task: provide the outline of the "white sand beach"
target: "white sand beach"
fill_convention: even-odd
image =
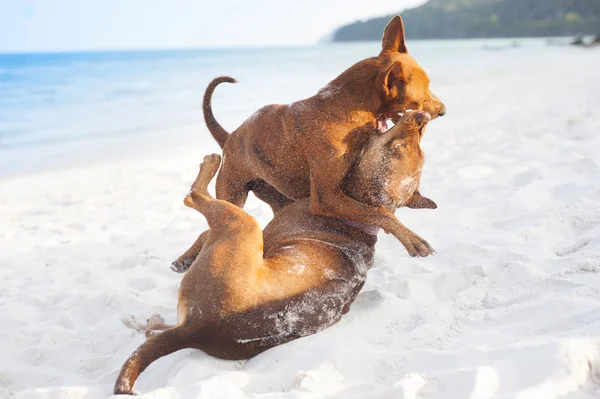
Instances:
[[[598,74],[600,50],[555,46],[540,56],[527,56],[524,49],[503,50],[504,63],[481,69],[432,69],[433,88],[448,107],[448,115],[431,123],[422,142],[426,158],[420,191],[438,203],[437,211],[400,209],[396,216],[435,247],[435,257],[412,259],[398,242],[382,233],[379,237],[376,263],[349,314],[340,323],[320,333],[277,347],[245,362],[221,361],[196,350],[184,350],[154,362],[141,376],[135,388],[145,398],[366,398],[443,399],[454,398],[583,399],[600,398],[600,81]],[[207,226],[202,216],[181,203],[205,154],[219,150],[203,125],[193,146],[180,144],[146,154],[126,156],[0,178],[0,398],[39,399],[93,399],[110,397],[115,378],[126,357],[144,341],[143,327],[150,314],[161,313],[168,322],[175,322],[178,285],[182,276],[170,271],[169,265]],[[252,197],[245,208],[264,225],[271,219],[269,207]],[[231,92],[245,92],[243,83],[226,89]],[[221,115],[219,99],[217,89],[214,113]],[[228,130],[237,126],[222,117]]]

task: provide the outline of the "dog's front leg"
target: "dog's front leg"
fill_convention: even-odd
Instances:
[[[350,167],[342,157],[336,157],[326,160],[310,160],[310,196],[309,209],[312,214],[354,221],[381,228],[387,233],[394,235],[404,246],[410,255],[424,257],[434,253],[433,248],[424,240],[401,223],[392,212],[383,208],[370,206],[355,200],[344,194],[341,189],[342,182]]]
[[[187,271],[200,252],[204,246],[206,242],[208,236],[209,230],[206,230],[201,234],[188,250],[187,250],[175,261],[171,265],[172,270],[178,273],[183,273]]]

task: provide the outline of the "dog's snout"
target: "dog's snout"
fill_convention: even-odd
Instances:
[[[438,116],[444,116],[446,113],[446,106],[443,104],[442,103],[439,113],[438,111]]]

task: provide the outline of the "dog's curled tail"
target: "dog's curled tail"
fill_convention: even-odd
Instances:
[[[140,374],[154,361],[162,357],[182,349],[194,347],[191,339],[192,335],[187,325],[183,324],[174,327],[152,336],[135,351],[123,365],[114,387],[114,394],[125,394],[134,395],[133,388],[136,381]]]
[[[233,78],[226,76],[221,76],[212,80],[206,89],[203,100],[203,111],[205,122],[214,139],[215,139],[221,148],[222,148],[230,135],[216,120],[213,114],[211,102],[212,96],[215,89],[218,85],[224,82],[231,83],[236,83],[237,81]]]

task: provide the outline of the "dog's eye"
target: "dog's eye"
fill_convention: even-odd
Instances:
[[[402,141],[398,141],[400,142],[396,142],[394,146],[395,149],[400,150],[401,148],[405,148],[407,146],[406,142]]]

